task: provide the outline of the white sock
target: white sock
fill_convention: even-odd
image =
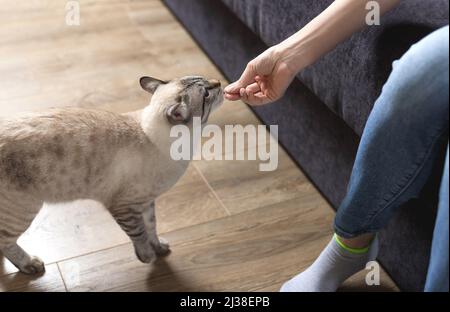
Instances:
[[[284,284],[280,291],[283,292],[335,292],[342,283],[351,276],[365,268],[367,262],[374,260],[377,256],[378,252],[378,239],[375,237],[369,247],[364,249],[353,249],[346,247],[339,241],[338,241],[336,234],[331,241],[312,265],[303,272],[299,274]]]

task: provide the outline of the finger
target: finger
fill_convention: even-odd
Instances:
[[[235,101],[241,99],[241,98],[240,94],[236,94],[226,93],[224,95],[225,99],[232,101]]]
[[[242,95],[241,98],[244,102],[252,106],[256,106],[264,104],[264,98],[256,96],[254,92],[248,92],[247,88],[245,91],[245,94]],[[262,92],[261,91],[257,91],[256,94],[262,94]]]
[[[238,82],[237,81],[230,84],[226,87],[225,86],[224,91],[225,93],[234,94],[238,94],[239,92]]]
[[[255,81],[254,78],[256,74],[254,64],[251,62],[247,64],[247,65],[239,80],[231,84],[225,88],[225,92],[230,93],[238,93],[241,88],[245,88],[246,87]]]
[[[246,90],[247,94],[250,93],[256,93],[260,91],[260,88],[257,82],[254,83],[246,87]]]
[[[240,89],[240,94],[241,100],[247,103],[248,99],[248,96],[245,89],[243,88]]]
[[[267,98],[268,97],[261,92],[257,92],[259,93],[249,95],[246,103],[247,103],[253,106],[257,106],[264,105],[270,103],[270,100]]]
[[[246,67],[242,75],[238,81],[242,86],[247,86],[255,81],[254,79],[257,74],[255,68],[255,66],[253,62],[250,62]]]
[[[266,90],[270,89],[268,87],[268,83],[266,79],[260,79],[258,82],[261,90],[263,91]]]

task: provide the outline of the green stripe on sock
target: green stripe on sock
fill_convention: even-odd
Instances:
[[[334,234],[333,239],[337,242],[340,247],[347,251],[351,253],[358,254],[362,254],[367,253],[370,247],[370,245],[364,248],[352,248],[347,246],[341,241],[337,235],[338,234]]]

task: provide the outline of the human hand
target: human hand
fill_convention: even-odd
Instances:
[[[249,62],[239,80],[231,84],[224,89],[225,93],[225,98],[232,101],[242,100],[248,104],[255,106],[267,104],[275,101],[282,97],[295,76],[296,72],[283,57],[283,53],[275,46],[267,50],[253,60]]]

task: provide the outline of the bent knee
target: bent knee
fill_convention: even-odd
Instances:
[[[392,76],[408,76],[410,77],[409,81],[416,81],[424,84],[431,82],[436,78],[444,84],[446,78],[448,86],[449,60],[449,27],[447,26],[433,32],[415,44],[398,60],[394,62],[393,67]]]
[[[445,27],[434,32],[420,41],[410,48],[400,60],[396,61],[392,72],[384,87],[381,95],[374,108],[379,110],[383,110],[385,115],[392,116],[400,116],[404,119],[420,119],[448,121],[449,71],[448,40],[449,28]]]

